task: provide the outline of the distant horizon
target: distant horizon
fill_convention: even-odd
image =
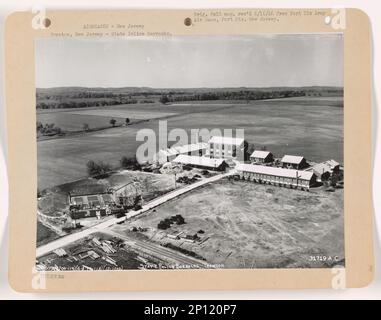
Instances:
[[[36,89],[57,89],[64,88],[66,89],[71,88],[94,89],[124,89],[131,88],[129,89],[136,88],[141,89],[143,88],[157,90],[155,89],[166,90],[179,90],[184,89],[188,90],[195,89],[249,89],[262,89],[283,88],[287,88],[291,89],[300,88],[325,88],[342,89],[345,87],[341,86],[319,85],[296,86],[277,86],[255,87],[249,87],[245,86],[233,87],[225,86],[227,87],[175,87],[177,88],[171,87],[159,87],[137,86],[128,86],[112,87],[90,86],[73,86],[67,85],[69,86],[42,87],[36,87]]]
[[[159,89],[212,88],[263,88],[286,87],[344,87],[343,46],[343,35],[339,33],[329,33],[327,34],[263,34],[239,36],[177,36],[166,39],[144,38],[113,38],[101,39],[79,38],[40,38],[35,41],[35,75],[36,87],[43,88],[68,87],[107,88],[155,88]]]

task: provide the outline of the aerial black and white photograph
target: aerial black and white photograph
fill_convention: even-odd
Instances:
[[[345,265],[344,240],[344,65],[344,39],[341,33],[313,34],[256,34],[241,36],[214,35],[153,37],[62,37],[38,38],[35,43],[36,128],[37,150],[37,187],[36,266],[38,271],[109,270],[331,268]]]

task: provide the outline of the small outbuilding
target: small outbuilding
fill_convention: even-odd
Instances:
[[[223,159],[220,159],[205,157],[196,156],[182,155],[177,156],[172,162],[178,164],[207,170],[220,171],[225,171],[228,166],[227,162]]]
[[[285,155],[281,160],[282,166],[283,168],[294,169],[300,170],[305,168],[308,167],[308,164],[305,158],[301,156],[287,155]]]
[[[254,164],[261,164],[272,163],[274,160],[273,154],[270,152],[268,151],[256,150],[251,154],[250,159],[251,163]]]
[[[205,154],[207,149],[208,145],[207,143],[203,143],[199,142],[201,143],[197,143],[179,146],[174,146],[170,148],[160,150],[154,155],[153,162],[161,165],[167,162],[170,162],[180,155],[196,155],[201,156]]]

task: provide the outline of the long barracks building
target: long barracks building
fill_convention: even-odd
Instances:
[[[307,190],[316,183],[316,175],[312,172],[290,169],[280,168],[276,167],[272,167],[260,165],[246,164],[239,163],[236,167],[237,170],[241,179],[254,182],[261,183],[265,183],[274,185],[300,189],[303,190]]]

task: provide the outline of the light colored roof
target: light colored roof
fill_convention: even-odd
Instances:
[[[331,169],[333,169],[338,166],[340,166],[340,164],[334,160],[332,159],[330,160],[328,160],[323,163],[325,163],[331,167]]]
[[[270,153],[269,151],[255,150],[251,155],[250,157],[256,158],[260,158],[265,159]]]
[[[165,154],[163,155],[170,156],[177,155],[185,153],[192,152],[204,149],[206,149],[208,145],[207,143],[194,143],[196,144],[191,144],[179,146],[177,146],[165,149],[160,150],[159,152]]]
[[[178,155],[172,162],[183,164],[195,165],[208,167],[217,168],[226,160],[223,159],[212,158],[206,157],[193,156],[185,155]]]
[[[244,141],[244,139],[242,138],[224,137],[220,136],[213,136],[209,141],[209,143],[221,144],[230,145],[237,145],[237,146],[241,145]]]
[[[322,174],[325,172],[330,172],[338,166],[340,165],[339,163],[334,160],[328,160],[321,163],[315,164],[312,168],[314,171],[320,174]]]
[[[319,163],[315,165],[312,168],[313,171],[316,172],[321,175],[322,174],[326,172],[331,172],[332,170],[332,168],[326,163]]]
[[[246,164],[239,163],[236,167],[238,171],[255,173],[259,174],[263,174],[290,178],[294,178],[298,177],[299,179],[306,180],[311,180],[314,174],[313,172],[304,171],[300,170],[288,169],[258,165]]]
[[[305,157],[300,156],[284,155],[281,161],[285,163],[287,163],[300,164],[301,162],[304,158]]]

